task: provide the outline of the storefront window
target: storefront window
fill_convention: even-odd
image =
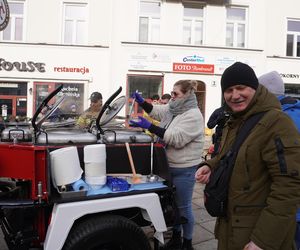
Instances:
[[[299,99],[300,99],[300,85],[298,84],[285,84],[285,95],[291,96],[296,98]]]
[[[14,121],[19,120],[17,121],[25,120],[27,117],[27,83],[25,82],[0,82],[0,113],[1,119],[5,120],[6,121]]]
[[[56,100],[56,98],[65,95],[65,98],[63,103],[63,107],[61,107],[65,113],[72,109],[77,115],[81,114],[83,112],[84,102],[84,85],[82,84],[70,83],[48,83],[36,82],[34,83],[35,89],[35,106],[34,104],[35,110],[40,106],[43,101],[48,95],[62,84],[63,88],[61,92],[49,102],[50,105],[54,103]]]
[[[161,98],[162,92],[163,80],[163,76],[159,76],[139,75],[129,75],[128,78],[128,96],[130,96],[132,92],[138,91],[143,97],[145,99],[150,101],[153,96],[158,94]],[[142,109],[137,105],[134,109],[135,113],[143,113]],[[132,100],[130,98],[128,106],[132,106],[131,105]]]

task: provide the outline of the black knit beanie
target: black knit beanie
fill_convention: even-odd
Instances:
[[[253,69],[248,65],[240,62],[236,62],[225,70],[221,78],[221,83],[222,93],[228,88],[233,86],[236,85],[245,85],[250,87],[256,90],[258,86],[259,85],[258,80]]]

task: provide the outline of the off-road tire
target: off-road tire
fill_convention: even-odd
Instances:
[[[63,250],[119,250],[149,250],[151,249],[149,241],[141,228],[132,221],[124,217],[116,215],[105,215],[103,216],[91,217],[75,225],[71,230],[64,245]]]

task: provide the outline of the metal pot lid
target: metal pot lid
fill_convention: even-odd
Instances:
[[[58,106],[62,103],[65,98],[65,95],[63,95],[51,106],[47,106],[47,110],[45,114],[43,115],[42,116],[37,122],[37,126],[40,127],[43,122],[47,119],[57,110]]]
[[[75,126],[76,122],[76,120],[74,119],[70,119],[66,120],[57,122],[45,122],[42,124],[42,128],[46,129],[51,128],[59,128],[69,126]]]
[[[121,96],[113,102],[113,103],[109,105],[103,114],[100,119],[99,125],[102,126],[110,122],[119,112],[123,107],[124,106],[126,101],[126,97],[125,96]]]
[[[34,130],[36,132],[38,131],[41,125],[57,108],[64,98],[64,96],[61,97],[53,106],[49,106],[48,104],[51,99],[59,92],[62,90],[63,86],[62,83],[61,85],[49,94],[42,102],[37,109],[32,118],[31,123]],[[44,108],[45,108],[49,109],[43,114],[41,114]],[[41,116],[43,117],[38,117]]]

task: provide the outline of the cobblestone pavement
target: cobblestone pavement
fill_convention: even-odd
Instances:
[[[193,246],[195,250],[217,250],[217,241],[214,237],[214,233],[215,218],[211,217],[207,212],[204,206],[203,193],[204,185],[200,184],[201,183],[196,183],[194,190],[192,204],[193,202],[193,209],[195,218],[195,222],[193,238]],[[211,143],[211,136],[207,135],[205,138],[204,151],[204,156],[207,151]],[[169,231],[165,236],[166,239],[171,236]],[[148,232],[151,238],[152,234]]]
[[[193,202],[193,208],[195,219],[195,225],[193,239],[193,245],[195,250],[217,250],[217,241],[214,237],[214,233],[215,218],[210,216],[207,212],[204,206],[203,195],[204,184],[196,183],[194,190],[192,204]],[[204,156],[206,152],[207,152],[208,148],[211,144],[211,136],[206,134],[205,138],[204,151]]]
[[[195,250],[217,250],[217,240],[215,240],[213,230],[214,232],[215,219],[208,214],[204,206],[203,199],[203,191],[204,185],[196,183],[193,196],[192,204],[195,218],[195,222],[193,238],[193,246]],[[152,238],[153,240],[153,229],[148,227],[144,228],[146,235],[150,238],[150,242],[151,242],[153,246]],[[171,228],[169,228],[169,231],[164,234],[166,242],[171,236]]]
[[[193,201],[193,209],[195,217],[195,226],[194,230],[193,243],[195,250],[213,250],[217,249],[217,240],[215,240],[213,231],[214,233],[215,218],[211,217],[207,212],[204,206],[203,199],[203,191],[204,185],[197,183],[194,190],[193,198],[192,203]]]

